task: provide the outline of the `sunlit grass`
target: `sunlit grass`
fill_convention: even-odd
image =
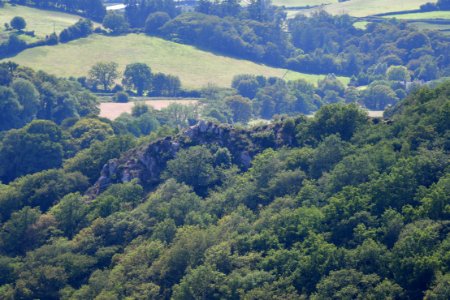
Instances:
[[[245,60],[237,59],[200,50],[192,46],[175,43],[158,38],[135,34],[125,36],[113,37],[94,35],[65,44],[28,49],[11,59],[19,64],[46,71],[59,76],[86,76],[93,65],[101,61],[113,61],[119,64],[119,68],[122,72],[126,65],[135,62],[142,62],[148,64],[154,72],[161,72],[178,76],[185,88],[200,88],[210,83],[220,86],[226,87],[230,86],[233,77],[238,74],[250,74],[279,77],[283,77],[287,80],[304,79],[313,84],[325,76],[300,73],[279,68],[275,68]],[[339,77],[344,83],[348,83],[349,79],[345,77]]]

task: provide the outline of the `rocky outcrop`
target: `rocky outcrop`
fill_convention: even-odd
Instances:
[[[96,183],[88,192],[89,195],[94,197],[103,191],[112,184],[128,182],[135,179],[148,190],[162,182],[161,176],[165,168],[168,161],[174,158],[179,150],[185,148],[192,146],[208,144],[228,148],[233,158],[233,162],[244,170],[250,167],[253,156],[266,148],[270,147],[274,148],[291,143],[294,137],[283,134],[283,129],[281,125],[268,125],[255,130],[239,130],[227,125],[219,125],[211,122],[201,121],[196,125],[191,127],[175,137],[168,137],[131,150],[126,153],[119,159],[110,160],[102,169],[100,177]]]

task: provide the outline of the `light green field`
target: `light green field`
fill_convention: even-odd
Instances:
[[[364,30],[368,27],[366,26],[371,22],[363,21],[358,21],[360,22],[355,22],[353,25],[355,28]]]
[[[434,11],[430,12],[413,13],[407,14],[399,14],[387,16],[384,17],[387,18],[392,18],[410,20],[424,20],[429,19],[427,20],[434,19],[443,19],[450,20],[450,11]]]
[[[110,37],[99,35],[94,35],[65,44],[33,48],[20,53],[15,57],[11,59],[19,64],[42,70],[60,76],[86,76],[90,68],[96,63],[102,61],[113,61],[119,64],[120,72],[124,69],[127,64],[141,62],[148,64],[154,72],[161,72],[178,76],[185,88],[197,88],[202,87],[210,83],[225,87],[229,87],[233,77],[237,74],[250,74],[281,77],[285,76],[286,80],[304,79],[314,84],[325,76],[304,74],[278,68],[274,68],[244,60],[227,57],[200,50],[188,45],[179,44],[154,37],[150,37],[143,35],[131,34],[126,36]],[[342,77],[343,83],[348,84],[350,78]]]
[[[437,0],[350,0],[350,1],[326,5],[323,9],[328,12],[332,14],[348,14],[357,17],[363,17],[376,14],[409,10],[419,9],[421,5],[430,2],[435,3]],[[302,12],[308,14],[318,9],[312,9],[310,10],[305,10]]]
[[[450,24],[434,24],[423,22],[415,22],[410,24],[417,27],[418,29],[425,30],[434,30],[441,31],[442,34],[446,35],[450,35]]]
[[[9,23],[13,17],[20,16],[24,18],[27,23],[26,31],[35,31],[36,37],[44,37],[54,32],[58,33],[64,29],[77,22],[81,17],[74,15],[51,11],[36,9],[23,6],[14,6],[7,4],[2,8],[0,8],[0,24]]]
[[[272,2],[273,4],[278,6],[293,7],[298,7],[313,6],[325,4],[337,3],[339,1],[337,0],[273,0]]]

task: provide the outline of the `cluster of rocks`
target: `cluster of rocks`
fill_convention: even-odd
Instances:
[[[250,130],[236,129],[228,125],[220,125],[212,122],[200,121],[195,125],[173,137],[167,137],[129,151],[120,158],[110,160],[103,168],[99,178],[93,187],[89,190],[88,194],[94,197],[103,191],[112,184],[128,182],[132,180],[137,180],[145,189],[151,189],[162,182],[161,176],[166,167],[167,162],[175,157],[177,152],[182,149],[198,145],[216,145],[222,147],[226,147],[232,155],[233,163],[244,169],[250,168],[252,157],[263,150],[264,148],[271,147],[276,148],[283,145],[288,144],[292,141],[292,137],[284,138],[280,138],[283,128],[278,125],[267,125],[255,130]]]

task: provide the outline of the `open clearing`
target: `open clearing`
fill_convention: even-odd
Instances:
[[[272,2],[273,4],[278,6],[293,7],[298,7],[315,6],[325,4],[337,3],[339,1],[337,0],[273,0]]]
[[[419,9],[421,5],[422,5],[428,2],[437,2],[434,0],[351,0],[344,2],[336,3],[324,6],[323,8],[318,8],[324,10],[330,13],[335,15],[340,14],[348,14],[352,16],[359,17],[364,17],[372,15],[385,13],[392,12],[396,12]],[[304,13],[309,14],[318,9],[309,9],[307,10],[299,10],[298,13]]]
[[[355,28],[364,30],[366,29],[368,24],[370,23],[366,21],[358,21],[360,22],[355,22],[353,25]]]
[[[422,20],[441,19],[450,20],[450,11],[434,11],[430,12],[411,13],[405,14],[399,14],[386,16],[383,18],[392,18],[410,20]]]
[[[124,103],[100,103],[100,116],[113,120],[120,116],[121,114],[126,113],[131,113],[133,106],[137,103],[144,103],[154,108],[155,109],[160,110],[167,107],[171,104],[176,103],[184,105],[193,105],[199,101],[195,99],[171,100],[171,99],[166,100],[161,99],[157,100],[140,101]]]
[[[26,31],[35,31],[36,36],[41,38],[54,32],[59,33],[64,29],[76,23],[81,17],[74,15],[58,12],[46,10],[42,10],[19,5],[13,6],[9,4],[5,4],[4,8],[0,8],[0,23],[2,27],[1,31],[4,30],[3,25],[5,23],[9,23],[13,17],[20,16],[24,18],[27,23]]]
[[[229,87],[234,76],[238,74],[251,74],[278,77],[283,77],[287,80],[303,79],[311,83],[316,84],[318,80],[324,78],[324,75],[317,75],[305,74],[278,68],[274,68],[248,61],[214,54],[210,52],[200,50],[192,46],[180,44],[153,37],[149,37],[142,34],[131,34],[126,36],[112,37],[94,35],[65,44],[28,49],[20,53],[15,57],[10,59],[16,63],[59,76],[67,77],[72,76],[86,76],[93,65],[101,61],[113,61],[119,64],[119,71],[122,72],[127,64],[138,62],[146,63],[151,67],[153,72],[161,72],[178,76],[184,88],[200,88],[210,83],[225,87]],[[350,78],[344,77],[339,77],[344,84],[348,84]]]
[[[437,30],[441,32],[442,34],[446,35],[450,35],[450,24],[435,24],[423,22],[413,22],[415,23],[410,23],[420,29],[425,30]]]

